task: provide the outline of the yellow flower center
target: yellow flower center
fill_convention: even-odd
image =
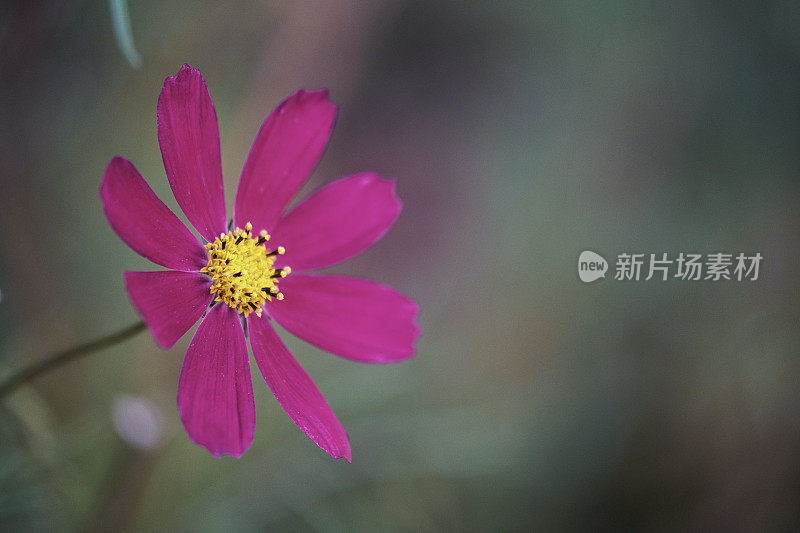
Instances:
[[[283,295],[277,288],[278,281],[290,273],[291,268],[273,269],[275,256],[284,254],[285,250],[281,246],[271,251],[264,246],[270,237],[263,229],[258,236],[251,235],[252,225],[248,222],[243,230],[238,228],[226,234],[222,234],[212,242],[205,245],[210,257],[208,264],[200,271],[210,276],[214,282],[209,292],[216,293],[215,301],[223,301],[246,317],[254,310],[260,318],[264,302],[273,298],[283,300]]]

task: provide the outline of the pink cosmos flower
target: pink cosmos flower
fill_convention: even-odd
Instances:
[[[185,64],[177,74],[165,80],[157,106],[158,138],[169,183],[181,210],[203,239],[201,243],[165,204],[158,198],[129,161],[116,156],[107,167],[100,190],[106,216],[117,235],[136,252],[169,271],[125,272],[124,279],[128,294],[160,347],[169,348],[197,321],[203,318],[188,348],[179,381],[177,401],[181,419],[190,438],[216,457],[226,454],[239,457],[251,446],[256,420],[245,327],[258,368],[280,405],[304,433],[332,457],[352,459],[347,433],[313,382],[287,349],[271,325],[271,319],[295,335],[320,348],[350,360],[368,363],[391,363],[411,358],[421,329],[415,324],[419,306],[396,290],[372,281],[304,272],[338,263],[359,254],[382,237],[398,217],[402,206],[395,194],[395,183],[368,172],[347,176],[327,185],[284,214],[284,210],[314,168],[328,140],[337,112],[326,91],[298,91],[274,109],[259,131],[243,169],[235,200],[232,229],[226,214],[216,113],[201,72]]]

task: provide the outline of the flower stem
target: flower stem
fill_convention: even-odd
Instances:
[[[57,353],[53,354],[17,371],[0,384],[0,399],[16,390],[21,385],[41,375],[66,363],[121,342],[131,337],[145,329],[145,324],[140,321],[120,331],[107,336]]]

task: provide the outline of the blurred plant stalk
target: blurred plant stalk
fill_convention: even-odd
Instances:
[[[17,371],[0,384],[0,399],[13,392],[19,387],[41,375],[62,365],[103,349],[124,341],[145,329],[145,324],[141,320],[120,331],[99,339],[53,354]]]

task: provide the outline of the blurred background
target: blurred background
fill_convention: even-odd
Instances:
[[[326,153],[302,194],[347,173],[370,169],[396,179],[405,210],[393,230],[373,249],[331,271],[390,283],[421,303],[422,335],[415,360],[392,366],[359,365],[324,353],[288,335],[283,336],[350,433],[354,463],[332,460],[292,425],[253,366],[257,423],[253,447],[240,459],[214,459],[183,432],[175,403],[178,376],[191,333],[169,351],[160,351],[147,333],[52,372],[5,398],[0,405],[0,528],[46,530],[524,530],[567,531],[591,529],[788,531],[800,529],[800,361],[798,357],[800,218],[800,5],[794,1],[690,2],[464,2],[455,0],[224,2],[138,0],[129,6],[134,51],[115,28],[108,2],[2,1],[0,27],[0,377],[55,351],[117,331],[138,320],[122,287],[122,271],[153,268],[116,238],[103,214],[97,191],[105,165],[115,154],[130,158],[164,202],[179,213],[167,183],[156,138],[155,106],[162,82],[186,61],[204,74],[218,112],[228,208],[251,142],[270,109],[298,88],[328,88],[340,114]],[[612,260],[620,253],[761,253],[764,257],[758,281],[579,281],[576,258],[587,248]]]

